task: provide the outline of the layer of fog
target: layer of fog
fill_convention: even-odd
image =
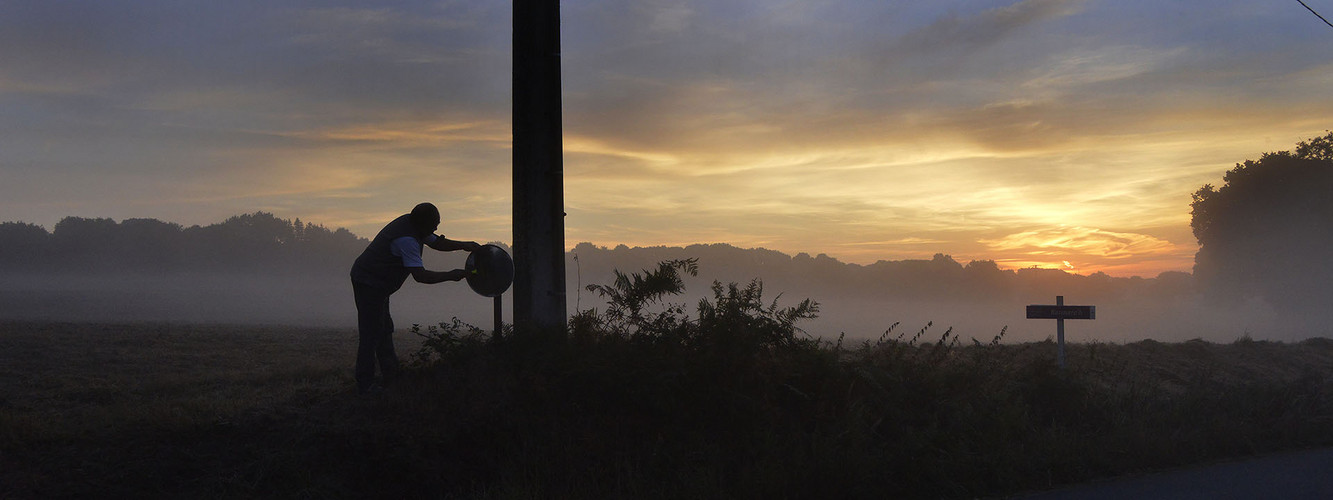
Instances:
[[[299,325],[355,329],[356,313],[347,276],[279,276],[175,273],[163,274],[28,275],[8,273],[0,277],[0,319],[87,322],[148,322]],[[1006,342],[1038,341],[1055,337],[1056,321],[1025,319],[1026,304],[1054,304],[1054,295],[1021,296],[1001,303],[980,301],[909,300],[855,295],[811,294],[770,284],[765,287],[766,300],[777,300],[779,306],[791,306],[808,297],[820,303],[819,317],[799,324],[809,335],[833,340],[844,334],[847,341],[877,340],[893,323],[899,323],[890,335],[910,337],[929,322],[933,324],[921,340],[935,341],[951,327],[963,342],[988,342],[1004,329]],[[1229,309],[1211,306],[1193,295],[1092,302],[1072,295],[1064,297],[1067,305],[1096,305],[1096,320],[1066,320],[1067,340],[1074,342],[1182,341],[1196,338],[1216,342],[1230,342],[1246,337],[1258,340],[1295,341],[1317,336],[1333,337],[1330,317],[1281,313],[1257,300]],[[414,324],[431,325],[455,318],[487,330],[493,327],[494,299],[474,294],[464,282],[421,285],[409,280],[390,302],[398,331],[405,332]],[[610,283],[611,275],[584,276],[571,267],[568,288],[568,309],[605,309],[606,304],[596,293],[578,288],[578,284]],[[685,304],[691,316],[700,298],[711,297],[712,278],[702,271],[700,277],[686,277],[686,294],[666,299],[670,302]],[[462,266],[462,252],[428,257],[428,267],[443,270]],[[501,299],[504,322],[512,322],[512,297],[508,292]]]
[[[274,274],[205,272],[127,273],[8,273],[0,273],[0,319],[83,322],[140,322],[297,325],[356,329],[356,312],[350,281],[346,273]],[[448,321],[455,316],[466,322],[489,329],[493,326],[493,299],[475,294],[464,282],[449,282],[427,286],[409,281],[391,298],[391,307],[397,330],[408,330],[413,323],[427,325]],[[432,252],[426,256],[429,269],[444,270],[462,267],[467,254],[460,252],[443,254]],[[505,322],[512,322],[512,315],[506,315]]]

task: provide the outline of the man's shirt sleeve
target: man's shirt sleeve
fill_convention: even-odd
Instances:
[[[405,236],[394,239],[391,243],[390,250],[393,255],[402,258],[403,266],[408,268],[419,267],[424,267],[421,253],[422,245],[421,241],[411,236]],[[427,240],[434,241],[434,235],[427,236]]]

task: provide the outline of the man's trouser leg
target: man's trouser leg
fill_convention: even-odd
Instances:
[[[387,296],[384,303],[384,312],[383,321],[385,333],[381,336],[375,350],[375,354],[385,385],[389,385],[395,382],[399,373],[399,360],[396,354],[393,341],[394,326],[392,318],[389,312],[389,304]]]
[[[358,314],[359,341],[356,362],[355,374],[359,389],[365,390],[373,385],[377,359],[387,381],[397,376],[398,362],[392,343],[393,325],[389,309],[389,295],[373,288],[353,283],[354,293]]]

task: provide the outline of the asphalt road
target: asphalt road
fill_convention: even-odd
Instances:
[[[1209,465],[1087,484],[1019,497],[1028,500],[1167,499],[1175,500],[1262,499],[1300,500],[1307,499],[1333,500],[1333,448],[1265,456],[1247,460]]]

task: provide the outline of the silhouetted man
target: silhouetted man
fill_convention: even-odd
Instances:
[[[480,245],[475,242],[450,240],[434,234],[441,220],[439,210],[431,203],[420,203],[409,213],[396,218],[380,231],[353,264],[350,275],[358,314],[359,343],[356,361],[355,374],[359,390],[364,393],[381,390],[374,378],[377,360],[386,385],[398,375],[399,363],[392,342],[393,325],[389,307],[389,297],[402,286],[409,274],[419,283],[428,284],[462,280],[467,276],[464,269],[442,272],[425,270],[422,258],[423,245],[441,251],[476,250]]]

